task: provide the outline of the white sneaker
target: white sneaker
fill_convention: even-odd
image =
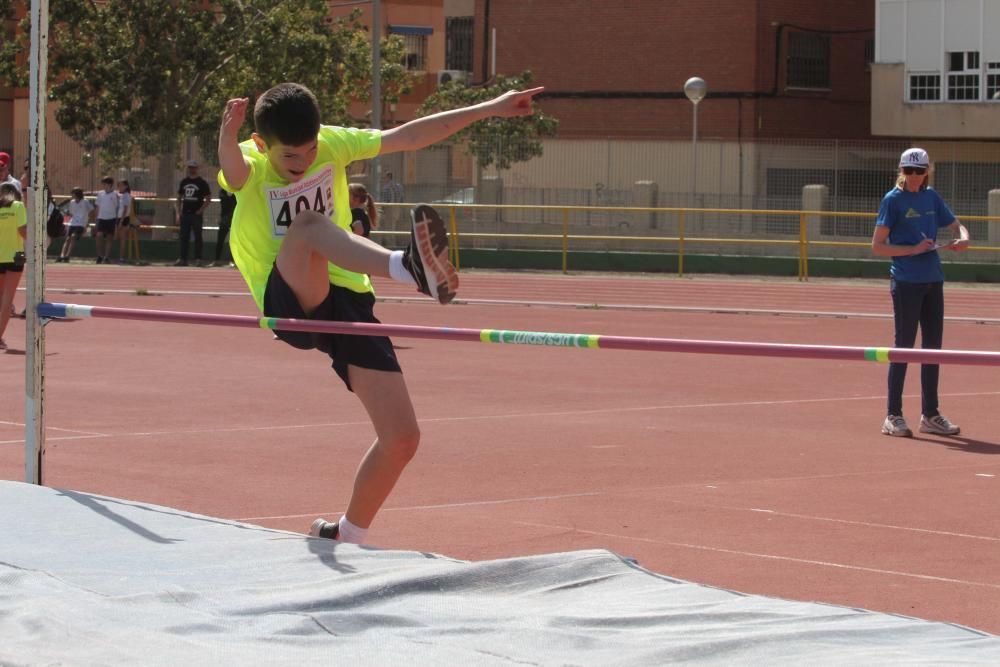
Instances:
[[[898,437],[912,437],[912,432],[903,417],[899,415],[888,415],[884,421],[881,430],[883,434]]]
[[[947,418],[942,415],[927,417],[922,415],[919,428],[920,432],[941,435],[958,435],[960,432],[960,427],[951,423]]]

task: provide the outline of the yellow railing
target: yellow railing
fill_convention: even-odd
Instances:
[[[460,238],[471,238],[561,240],[562,271],[567,273],[570,241],[627,241],[655,244],[676,244],[678,275],[684,275],[684,259],[688,244],[798,246],[798,277],[800,281],[808,280],[809,247],[870,248],[870,242],[828,241],[809,238],[810,225],[819,225],[822,218],[846,218],[874,220],[875,214],[871,212],[856,213],[852,212],[776,210],[756,209],[616,207],[532,205],[486,205],[466,204],[450,205],[434,204],[442,211],[447,209],[451,232],[451,258],[456,267],[460,266]],[[687,216],[695,214],[786,217],[798,218],[798,239],[701,237],[686,235]],[[624,212],[634,214],[650,213],[676,216],[678,236],[575,235],[570,233],[569,217],[572,211],[583,212]],[[556,211],[561,213],[561,234],[515,234],[496,232],[460,232],[457,210],[519,210]],[[958,216],[963,222],[972,221],[1000,222],[1000,216]],[[977,244],[970,247],[973,252],[1000,252],[1000,247],[986,246]],[[385,236],[408,234],[409,232],[382,231],[377,233]],[[409,207],[413,204],[385,204],[384,206]]]

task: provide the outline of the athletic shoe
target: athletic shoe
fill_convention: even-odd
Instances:
[[[316,518],[312,524],[309,532],[309,536],[335,540],[338,538],[339,530],[339,522],[328,522],[321,518]]]
[[[428,205],[419,205],[410,211],[412,222],[410,243],[404,252],[403,265],[415,279],[419,291],[436,299],[442,304],[446,304],[454,299],[459,283],[457,272],[448,258],[449,248],[447,230],[439,214]]]
[[[887,415],[881,429],[883,434],[898,437],[912,437],[912,432],[903,417],[898,415]]]
[[[187,260],[179,259],[173,263],[173,266],[188,266],[188,264]]]
[[[947,418],[942,415],[938,415],[931,417],[927,417],[922,414],[919,428],[920,432],[941,435],[958,435],[960,432],[960,427],[951,423]]]
[[[103,258],[99,256],[96,259],[96,264],[102,264],[103,260]]]

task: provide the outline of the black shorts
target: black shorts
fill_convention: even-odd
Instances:
[[[334,369],[344,382],[348,389],[352,390],[348,375],[348,364],[367,369],[395,372],[402,372],[389,337],[281,331],[274,331],[278,338],[297,349],[317,349],[329,355]],[[312,315],[307,317],[295,295],[274,265],[269,276],[264,295],[264,315],[268,317],[354,322],[380,323],[373,313],[375,299],[373,293],[359,293],[331,284],[327,297],[316,309]]]
[[[74,237],[77,239],[81,238],[85,230],[85,226],[78,226],[74,225],[69,227],[67,232],[67,236]]]
[[[96,232],[111,235],[115,234],[118,221],[117,219],[98,219],[96,222]]]
[[[5,263],[0,263],[0,275],[8,272],[15,273],[22,273],[24,266],[21,264],[10,262]]]

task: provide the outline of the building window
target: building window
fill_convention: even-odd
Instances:
[[[427,46],[428,36],[433,34],[433,29],[427,26],[403,25],[389,24],[389,34],[400,35],[403,39],[406,52],[403,63],[408,71],[426,71],[427,65]]]
[[[423,35],[403,35],[406,52],[405,59],[405,66],[407,70],[414,71],[424,71],[426,67],[427,37]]]
[[[787,87],[798,88],[811,88],[830,89],[830,36],[825,34],[804,32],[791,32],[788,37],[787,80]]]
[[[445,26],[445,69],[472,72],[473,40],[473,17],[469,17],[446,17]]]
[[[964,101],[970,100],[977,102],[980,98],[980,60],[978,51],[967,51],[965,52],[952,52],[947,54],[948,69],[947,82],[947,100]]]
[[[1000,101],[1000,62],[991,62],[987,64],[986,87],[986,99],[989,101]]]
[[[939,74],[935,73],[910,73],[909,78],[909,100],[914,102],[923,101],[940,101],[941,78]]]

